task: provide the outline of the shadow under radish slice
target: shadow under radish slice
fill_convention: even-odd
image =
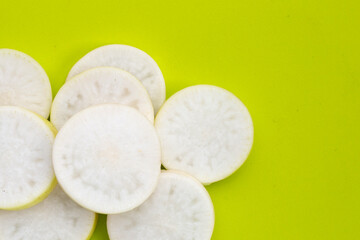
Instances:
[[[24,239],[51,240],[61,239],[66,240],[84,240],[90,238],[94,230],[96,224],[97,216],[96,214],[81,207],[75,203],[57,186],[51,194],[43,201],[35,206],[24,210],[16,211],[0,211],[0,235],[2,240],[20,240]]]
[[[156,189],[147,201],[138,207],[131,211],[120,214],[109,215],[107,219],[107,229],[111,240],[141,240],[146,238],[148,240],[167,240],[172,239],[195,240],[210,240],[211,238],[214,226],[214,211],[211,199],[203,185],[194,178],[184,173],[173,171],[163,171],[160,175],[159,182]]]
[[[167,100],[158,113],[155,120],[155,127],[158,133],[162,149],[162,163],[166,169],[181,170],[195,177],[204,184],[209,184],[223,179],[230,175],[240,167],[249,155],[253,142],[253,124],[249,113],[245,106],[235,95],[224,89],[215,86],[205,85],[199,85],[186,88],[176,93]]]
[[[111,45],[106,45],[92,50],[83,57],[73,66],[68,75],[67,80],[68,81],[74,76],[84,71],[95,67],[106,66],[119,68],[129,72],[142,82],[148,92],[153,104],[156,113],[165,99],[165,84],[163,76],[160,69],[154,60],[147,54],[141,50],[131,46],[116,44]]]
[[[107,214],[120,213],[133,209],[145,201],[155,189],[160,172],[161,156],[160,144],[154,127],[151,122],[135,109],[118,104],[103,104],[90,107],[76,114],[66,122],[57,135],[53,149],[53,160],[56,177],[65,192],[76,202],[80,205],[95,212]]]
[[[111,67],[98,67],[86,71],[73,77],[71,81],[66,82],[57,94],[52,105],[51,112],[51,121],[57,129],[60,129],[68,119],[76,113],[92,105],[108,103],[118,103],[135,108],[147,117],[149,121],[154,122],[154,112],[152,104],[148,94],[146,90],[139,80],[129,73],[123,70]]]
[[[56,131],[54,127],[45,119],[34,113],[19,107],[9,106],[1,106],[0,109],[0,202],[0,209],[13,210],[27,208],[36,204],[44,199],[52,190],[56,184],[52,163],[52,149]]]
[[[47,75],[42,67],[32,58],[26,54],[16,50],[8,49],[0,49],[0,106],[19,106],[30,110],[40,115],[45,118],[48,118],[52,99],[52,95],[50,83]]]

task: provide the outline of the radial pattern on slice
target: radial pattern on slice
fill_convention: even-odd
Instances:
[[[80,73],[88,69],[101,66],[107,66],[116,67],[128,71],[141,81],[147,90],[152,101],[156,113],[165,99],[165,84],[163,76],[156,62],[147,54],[141,50],[131,46],[116,44],[111,45],[106,45],[93,50],[87,54],[76,63],[68,74],[67,80]]]
[[[168,169],[181,170],[190,174],[198,179],[205,184],[209,184],[213,182],[218,181],[228,176],[241,166],[246,159],[251,149],[253,141],[253,125],[249,112],[239,99],[231,93],[221,88],[208,85],[198,85],[181,90],[170,98],[163,106],[156,117],[155,122],[155,126],[159,135],[162,148],[162,164]]]
[[[163,171],[160,176],[158,184],[155,191],[147,201],[143,204],[131,211],[121,214],[109,215],[107,221],[108,232],[111,240],[142,240],[146,236],[147,240],[209,240],[212,234],[214,225],[214,209],[209,195],[200,182],[188,175],[180,172],[172,171]]]
[[[0,106],[17,106],[25,108],[39,114],[45,118],[47,118],[49,114],[52,98],[51,86],[47,75],[41,66],[31,57],[19,51],[8,49],[0,49]]]
[[[82,240],[89,239],[95,227],[97,216],[96,214],[81,207],[75,203],[57,186],[54,190],[45,200],[33,207],[18,211],[8,211],[0,210],[0,236],[2,240],[21,240],[25,239],[38,240]]]
[[[49,122],[38,115],[22,108],[11,106],[2,106],[0,109],[0,202],[0,209],[18,209],[30,207],[45,198],[51,191],[56,183],[55,177],[52,165],[52,148],[55,136],[55,129],[51,127]]]
[[[54,144],[53,157],[55,173],[60,184],[64,190],[71,198],[84,207],[96,212],[109,214],[127,211],[138,206],[148,198],[155,188],[160,171],[160,161],[161,155],[160,144],[154,126],[143,115],[133,108],[117,104],[104,104],[90,107],[76,114],[68,120],[59,132]]]
[[[143,85],[135,77],[129,73],[120,69],[111,67],[97,67],[99,68],[94,68],[77,75],[70,81],[66,82],[64,86],[58,92],[54,100],[51,111],[51,121],[57,129],[60,129],[69,118],[81,110],[93,105],[107,103],[118,103],[133,107],[143,113],[152,123],[154,120],[154,112],[152,104],[147,92]]]

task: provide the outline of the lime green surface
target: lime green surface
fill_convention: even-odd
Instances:
[[[0,5],[0,46],[24,51],[34,57],[46,70],[51,80],[54,94],[58,91],[72,65],[83,55],[94,48],[105,44],[118,43],[133,45],[147,52],[158,62],[166,80],[168,96],[189,85],[204,83],[218,85],[235,93],[247,106],[253,118],[255,129],[254,148],[248,160],[238,172],[228,179],[207,187],[215,204],[216,222],[213,240],[241,239],[360,239],[360,126],[360,32],[359,1],[352,0],[334,1],[284,1],[280,0],[248,1],[148,1],[69,1],[17,1],[1,0]],[[92,240],[106,239],[105,217],[100,217],[98,227]]]

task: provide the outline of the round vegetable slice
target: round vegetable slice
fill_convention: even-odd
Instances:
[[[155,191],[145,203],[133,210],[122,214],[109,215],[107,221],[107,228],[111,240],[141,240],[145,237],[149,240],[166,240],[170,239],[197,240],[207,240],[211,239],[214,225],[214,209],[209,195],[201,183],[192,177],[183,173],[172,171],[163,171],[160,176],[158,185]]]
[[[0,105],[15,106],[23,107],[39,114],[46,119],[49,115],[52,99],[51,86],[47,75],[43,68],[32,58],[24,53],[10,49],[0,49]]]
[[[109,67],[98,67],[86,71],[73,77],[73,79],[65,84],[59,91],[56,96],[52,105],[51,114],[51,121],[57,129],[60,129],[67,120],[73,115],[81,110],[93,105],[107,103],[119,103],[133,107],[143,113],[152,123],[154,120],[154,112],[152,104],[147,92],[141,83],[131,74],[120,69]]]
[[[108,214],[124,212],[133,209],[145,201],[155,189],[160,170],[161,153],[159,141],[154,127],[151,122],[135,109],[118,104],[103,104],[90,107],[76,114],[68,120],[59,132],[55,141],[53,151],[53,158],[55,173],[60,184],[66,193],[75,201],[82,206],[95,212]]]
[[[47,120],[34,113],[19,107],[9,106],[2,106],[0,109],[0,202],[0,209],[4,209],[11,210],[27,208],[43,200],[52,190],[56,183],[55,177],[52,165],[52,148],[55,137],[56,131]]]
[[[152,101],[156,113],[165,99],[165,84],[163,76],[156,62],[147,54],[141,50],[131,46],[116,44],[99,47],[93,50],[80,59],[71,69],[68,75],[67,80],[80,73],[91,68],[102,66],[107,66],[116,67],[127,71],[134,75],[138,79],[140,80],[147,90]]]
[[[16,211],[8,211],[0,210],[0,238],[3,240],[16,240],[27,239],[46,240],[53,239],[76,240],[82,240],[89,239],[92,234],[96,224],[97,215],[96,214],[81,207],[75,203],[57,186],[54,190],[45,200],[33,207],[24,210]]]
[[[184,171],[195,177],[203,183],[208,184],[225,178],[230,175],[240,167],[246,159],[251,149],[253,141],[253,125],[249,112],[242,102],[234,95],[226,90],[215,86],[205,85],[199,85],[186,88],[178,92],[167,100],[157,115],[155,121],[155,126],[159,135],[162,148],[162,162],[165,168]]]

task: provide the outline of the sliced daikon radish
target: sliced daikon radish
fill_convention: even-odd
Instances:
[[[17,106],[25,108],[39,114],[45,118],[48,118],[52,100],[52,95],[50,83],[47,75],[42,67],[32,58],[24,53],[15,50],[7,49],[0,49],[0,105]]]
[[[0,235],[2,240],[20,240],[24,239],[49,240],[82,240],[89,239],[91,236],[96,224],[97,215],[96,214],[81,207],[75,203],[57,186],[51,194],[43,201],[35,206],[24,210],[16,211],[8,211],[0,210]]]
[[[104,104],[90,107],[76,114],[66,122],[59,132],[54,143],[53,158],[55,173],[60,184],[66,193],[76,202],[87,209],[100,213],[119,213],[133,209],[145,201],[155,189],[160,170],[161,153],[159,141],[154,127],[148,119],[133,108],[117,104]]]
[[[134,75],[138,79],[140,80],[147,90],[152,101],[156,113],[165,99],[165,84],[163,76],[156,62],[147,54],[141,50],[131,46],[116,44],[99,47],[93,50],[80,59],[72,68],[68,75],[67,80],[80,73],[91,68],[102,66],[107,66],[116,67],[127,71]]]
[[[186,88],[180,91],[168,99],[159,112],[155,120],[155,126],[159,135],[162,148],[162,162],[165,168],[184,171],[195,177],[203,183],[208,184],[225,178],[230,175],[240,167],[246,159],[251,149],[253,141],[253,125],[249,112],[242,102],[234,95],[226,90],[218,87],[207,85],[199,85]]]
[[[65,84],[59,91],[56,96],[52,105],[51,114],[51,121],[57,129],[60,129],[70,117],[81,110],[93,105],[107,103],[119,103],[133,107],[141,112],[152,122],[154,121],[154,112],[152,104],[147,92],[143,85],[135,77],[129,73],[120,69],[111,67],[98,67],[86,71],[73,77],[73,79]]]
[[[212,235],[214,224],[214,211],[211,199],[205,188],[194,178],[184,173],[173,171],[163,171],[160,175],[159,182],[155,191],[146,202],[131,211],[120,214],[109,215],[107,221],[107,229],[111,240],[140,240],[144,239],[151,240],[176,240],[180,239],[187,240],[209,240]]]
[[[43,200],[52,190],[56,184],[55,176],[52,165],[52,148],[56,132],[55,128],[45,119],[34,113],[19,107],[11,106],[2,106],[0,109],[0,202],[0,209],[4,209],[11,210],[27,208]]]

